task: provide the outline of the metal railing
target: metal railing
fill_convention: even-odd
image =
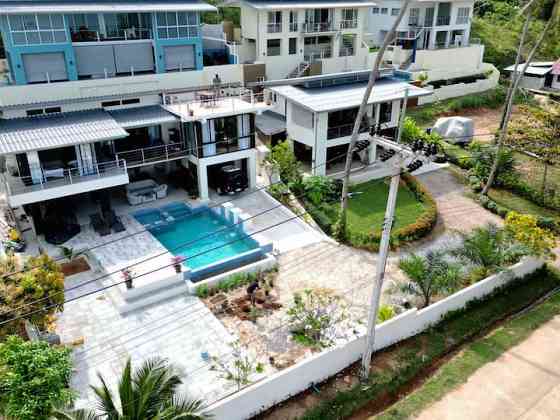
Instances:
[[[293,22],[289,23],[289,31],[292,32],[298,32],[299,28],[299,24],[296,22]]]
[[[265,103],[268,100],[264,93],[255,94],[251,89],[242,89],[240,93],[236,95],[226,96],[221,96],[217,90],[200,91],[196,93],[198,99],[186,101],[182,101],[172,94],[164,94],[164,103],[167,105],[184,105],[190,117],[194,119],[209,116],[209,111],[218,110],[225,112],[235,112],[247,109],[240,108],[240,103],[247,103],[252,105]]]
[[[334,26],[332,22],[307,22],[302,25],[302,32],[307,33],[332,32],[335,31]]]
[[[267,33],[281,33],[282,31],[282,23],[271,23],[267,24]]]
[[[105,34],[95,30],[94,31],[82,28],[70,28],[72,42],[94,42],[115,41],[146,40],[153,39],[153,33],[151,29],[133,28],[107,28]]]
[[[457,16],[456,19],[456,24],[468,24],[470,19],[469,16]]]
[[[450,16],[438,16],[436,21],[436,25],[439,26],[446,26],[450,25]]]
[[[353,123],[333,127],[329,127],[327,131],[327,140],[337,139],[339,138],[351,136],[353,131],[354,125]],[[359,130],[360,133],[369,132],[369,126],[367,122],[363,122]]]
[[[311,63],[313,63],[319,60],[327,58],[332,58],[332,48],[330,47],[326,47],[324,48],[320,48],[309,51],[309,49],[306,53],[304,50],[304,61]]]
[[[64,168],[47,170],[41,167],[30,166],[29,168],[31,175],[27,176],[8,176],[6,180],[6,187],[9,195],[14,195],[71,185],[100,178],[122,175],[127,173],[127,163],[123,160],[116,160],[102,163],[85,162],[81,167]]]
[[[129,168],[151,164],[179,159],[187,156],[189,151],[186,145],[182,143],[171,143],[162,145],[136,149],[122,152],[116,154],[116,159],[120,161],[125,161],[127,166]]]
[[[236,138],[228,138],[224,137],[214,142],[199,144],[196,151],[196,157],[200,158],[204,158],[251,149],[255,147],[255,134],[249,134],[249,135]]]
[[[342,20],[340,23],[340,29],[344,30],[345,29],[356,29],[358,26],[358,21],[354,19],[355,20]]]

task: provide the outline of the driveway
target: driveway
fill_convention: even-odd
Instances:
[[[505,420],[551,420],[560,418],[560,366],[557,361],[560,350],[560,316],[557,316],[534,332],[527,340],[508,351],[494,362],[487,364],[470,377],[467,383],[448,394],[441,400],[424,411],[418,416],[418,420],[463,420],[482,419]]]

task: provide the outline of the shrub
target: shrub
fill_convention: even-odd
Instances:
[[[289,185],[293,183],[300,183],[302,176],[300,169],[299,163],[293,152],[290,144],[288,140],[286,140],[273,147],[268,160],[272,164],[277,166],[282,180],[285,183]]]
[[[378,323],[382,323],[389,320],[395,316],[395,311],[393,307],[389,305],[381,305],[379,309],[378,315],[377,318]]]
[[[428,133],[417,125],[414,119],[410,117],[406,117],[404,122],[403,129],[401,136],[401,141],[404,143],[411,143],[417,140],[421,140],[429,144],[436,143],[441,149],[441,136],[434,132]]]
[[[4,417],[22,420],[40,420],[49,418],[53,406],[67,405],[72,401],[73,394],[68,387],[68,383],[72,370],[70,350],[60,347],[50,347],[47,343],[42,341],[26,342],[16,336],[10,336],[4,343],[0,344],[0,409]]]
[[[530,250],[531,254],[538,257],[542,257],[554,259],[556,255],[551,251],[556,245],[556,239],[551,232],[538,226],[537,218],[531,215],[524,215],[514,212],[509,212],[505,221],[505,231],[516,241],[520,243]]]
[[[476,142],[471,144],[469,148],[472,155],[472,166],[469,173],[483,182],[486,182],[490,174],[492,166],[496,156],[496,147],[483,145]],[[515,161],[513,151],[509,149],[502,149],[499,154],[498,161],[498,165],[496,175],[496,185],[502,185],[504,181],[504,177],[511,177],[516,175],[515,166]]]
[[[315,206],[321,205],[321,203],[334,201],[338,199],[336,186],[334,180],[325,176],[308,176],[303,181],[303,190],[306,198]]]

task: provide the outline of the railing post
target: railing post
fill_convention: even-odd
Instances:
[[[142,147],[141,152],[142,161],[144,164],[145,160],[145,157],[144,150]]]
[[[70,184],[73,184],[72,171],[71,169],[68,170],[69,176],[69,180]]]
[[[99,178],[100,176],[99,164],[97,164],[95,165],[96,169],[97,175]]]
[[[169,159],[169,145],[165,145],[165,149],[166,161],[170,160]]]

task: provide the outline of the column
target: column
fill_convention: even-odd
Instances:
[[[247,160],[247,167],[248,175],[247,173],[248,179],[249,189],[253,189],[256,188],[257,184],[257,164],[256,151],[253,152],[255,153],[251,153]]]
[[[204,163],[199,160],[197,166],[197,176],[198,180],[199,198],[204,201],[209,200],[208,181],[207,172],[207,167]]]
[[[428,49],[435,49],[436,38],[437,30],[436,32],[437,19],[439,11],[439,4],[437,1],[435,4],[434,10],[434,14],[432,23],[432,27],[429,42]]]
[[[40,160],[39,156],[37,151],[27,152],[27,159],[29,167],[30,174],[33,184],[39,184],[43,182],[43,178]]]

